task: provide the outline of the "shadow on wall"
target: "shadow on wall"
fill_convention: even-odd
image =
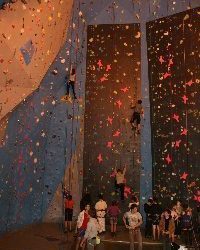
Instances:
[[[69,162],[70,158],[70,154],[66,152],[66,148],[70,151],[74,152],[76,145],[71,143],[72,120],[67,118],[68,112],[72,113],[72,105],[59,101],[65,92],[65,80],[67,63],[66,56],[66,51],[67,45],[65,45],[54,62],[37,90],[16,108],[15,112],[11,113],[8,123],[5,140],[0,149],[0,157],[1,161],[0,168],[0,231],[2,232],[13,229],[19,228],[20,226],[36,222],[42,219],[59,183],[60,183],[64,174],[65,167]],[[78,132],[79,129],[79,122],[78,120],[72,124]],[[74,116],[79,110],[74,103]],[[58,69],[56,75],[54,69]]]

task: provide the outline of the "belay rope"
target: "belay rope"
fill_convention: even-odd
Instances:
[[[64,194],[64,187],[68,186],[67,187],[70,194],[72,190],[72,169],[74,169],[75,162],[77,157],[73,157],[73,148],[76,148],[77,144],[76,145],[78,129],[78,124],[79,105],[78,106],[76,110],[77,114],[75,118],[75,104],[73,99],[72,110],[71,125],[70,148],[69,165],[69,170],[67,168],[67,148],[66,146],[65,155],[65,166],[63,170],[63,173],[62,190]],[[77,27],[75,37],[75,47],[71,44],[73,44],[73,35],[74,15],[74,3],[73,6],[73,13],[71,21],[71,42],[70,47],[69,64],[69,68],[71,68],[72,62],[72,49],[74,49],[75,53],[75,62],[73,62],[73,66],[75,69],[75,74],[77,75],[78,56],[79,50],[79,42],[80,42],[78,33],[80,26],[79,28],[80,23],[79,19],[80,17],[78,15]],[[63,223],[64,221],[64,217],[65,213],[64,208],[64,195],[62,200],[63,200],[62,204],[63,210]],[[86,24],[85,26],[85,22],[84,21],[82,35],[82,40],[84,35]],[[68,178],[68,182],[67,184],[65,179],[67,170],[69,173]],[[78,3],[78,11],[80,14],[80,0]],[[68,115],[68,109],[70,108],[67,108],[67,117]],[[73,120],[76,118],[76,122]],[[80,49],[81,47],[82,49],[82,43],[81,45]],[[76,75],[75,77],[75,82],[76,80]],[[79,87],[80,87],[81,90],[81,84]],[[66,139],[67,141],[67,136]]]

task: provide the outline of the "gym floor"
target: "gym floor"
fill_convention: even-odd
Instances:
[[[74,250],[74,242],[75,244],[74,232],[70,233],[63,233],[61,225],[57,224],[39,224],[35,225],[31,225],[27,227],[17,231],[7,233],[1,236],[0,241],[0,250]],[[128,232],[123,228],[119,228],[117,236],[118,237],[112,238],[109,233],[104,234],[106,235],[101,236],[102,240],[100,245],[95,249],[100,250],[127,250],[129,247],[129,241]],[[161,242],[155,242],[148,240],[144,239],[143,244],[143,250],[159,250],[163,249]]]

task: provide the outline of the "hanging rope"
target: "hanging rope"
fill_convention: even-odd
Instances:
[[[76,54],[75,58],[76,62],[76,70],[77,72],[78,58],[78,52],[80,48],[84,48],[82,47],[84,39],[83,38],[84,32],[86,31],[85,28],[85,21],[83,25],[83,26],[81,39],[83,40],[81,46],[79,46],[80,40],[79,35],[78,37],[78,32],[76,34],[76,48],[75,50]],[[78,123],[80,108],[79,110],[79,104],[77,107],[77,111],[75,131],[75,136],[73,136],[75,149],[78,150],[77,147],[77,143],[76,145],[77,140],[78,128],[79,121]],[[80,31],[80,17],[78,17],[77,28],[77,30]],[[77,158],[73,157],[73,158],[72,166],[73,170],[76,163],[76,159]],[[78,10],[80,14],[80,0],[79,3]],[[74,101],[73,103],[73,112],[74,110]],[[80,83],[80,88],[79,88],[81,91],[82,87],[81,89],[81,85]],[[74,112],[73,114],[73,122],[74,120]],[[73,131],[74,133],[74,129],[73,127]],[[71,154],[72,156],[72,151]]]
[[[186,156],[186,168],[188,174],[189,171],[189,158],[188,145],[189,147],[188,133],[186,135],[186,151],[187,149]],[[186,62],[185,53],[186,53],[185,48],[185,39],[184,42],[184,50],[183,54],[184,66],[184,81],[186,84],[186,76],[185,72],[187,72],[186,66]],[[188,105],[186,101],[185,106],[185,118],[186,130],[188,131]],[[187,198],[188,208],[190,204],[189,194],[189,190],[188,186],[189,182],[187,177],[186,182],[187,192],[186,196],[187,194]],[[185,36],[185,22],[183,18],[183,39]],[[185,85],[185,94],[187,97],[187,85]]]
[[[73,112],[72,119],[72,127],[71,140],[71,144],[70,159],[69,176],[69,190],[71,193],[72,185],[71,181],[72,175],[72,168],[74,168],[74,164],[75,158],[73,154],[73,148],[74,130],[74,122],[75,106],[74,101],[73,99],[73,103],[72,112]],[[79,18],[78,16],[77,27],[77,31],[75,37],[75,73],[76,71],[75,81],[76,83],[77,70],[78,48],[80,47],[78,46],[79,38],[78,34],[79,28]],[[80,11],[80,0],[78,3],[78,14]],[[76,123],[75,122],[77,128],[77,121]],[[76,133],[75,136],[76,138]],[[76,144],[75,147],[76,149]],[[73,160],[72,158],[73,156]]]
[[[72,113],[72,124],[71,128],[72,130],[70,140],[71,147],[70,150],[70,155],[69,160],[70,158],[69,175],[68,184],[69,190],[71,193],[72,185],[72,169],[74,169],[75,162],[76,160],[74,156],[73,158],[73,141],[74,143],[74,147],[77,148],[77,144],[76,143],[77,139],[78,127],[78,115],[76,117],[76,123],[75,120],[75,103],[73,100]],[[78,57],[79,53],[82,57],[83,58],[85,58],[82,53],[79,52],[79,48],[83,48],[81,43],[81,47],[79,47],[79,41],[80,43],[79,35],[78,31],[80,31],[80,17],[78,17],[77,26],[77,31],[75,37],[75,46],[73,46],[72,44],[71,49],[74,48],[75,50],[75,71],[77,76]],[[84,21],[82,33],[82,39],[85,32],[85,28],[86,28],[85,22]],[[80,12],[80,0],[78,3],[78,12]],[[80,114],[79,113],[79,106],[78,104],[77,110],[77,114]],[[71,56],[72,52],[70,54],[70,65],[72,64],[71,60]],[[65,170],[64,176],[66,176],[67,167]],[[71,33],[71,38],[72,36],[72,34],[73,30]],[[76,82],[76,78],[75,76],[75,80]],[[81,85],[80,88],[81,90]]]
[[[116,43],[116,33],[118,32],[115,32],[115,16],[114,3],[112,3],[112,16],[113,22],[112,26],[114,38],[113,36],[113,45],[114,57],[116,52],[117,52]],[[113,112],[112,116],[115,112],[114,113],[115,109],[114,100],[113,98],[113,103],[112,103],[113,105],[112,110],[113,108]],[[112,89],[114,89],[114,82],[112,79]],[[113,122],[112,125],[112,134],[114,133],[113,126]],[[119,166],[121,166],[121,158],[120,156],[120,161]],[[111,91],[111,97],[113,94],[111,89]],[[112,66],[112,70],[114,65],[114,63]],[[116,161],[115,163],[115,168],[116,166]],[[120,126],[120,123],[119,124]]]
[[[75,11],[75,0],[72,7],[73,11],[73,12],[71,20],[71,25],[69,27],[71,28],[70,37],[70,43],[67,43],[70,45],[69,54],[69,72],[71,75],[71,67],[72,57],[71,59],[72,55],[72,48],[74,48],[72,44],[73,32],[73,27],[75,16],[74,18],[75,14],[74,15]],[[66,186],[65,180],[67,167],[67,148],[66,146],[65,155],[65,166],[63,170],[63,180],[62,185],[65,186]],[[69,111],[68,105],[67,108],[67,118],[69,115],[68,109]],[[66,142],[67,140],[67,132],[66,134]],[[70,182],[69,184],[68,182],[68,188],[69,186]]]
[[[62,191],[62,205],[61,203],[62,209],[62,218],[60,226],[61,228],[61,239],[65,240],[62,232],[64,229],[64,221],[65,213],[64,196],[64,187],[66,187],[65,179],[66,175],[67,163],[67,145],[64,153],[65,161],[65,162],[63,170],[63,176],[61,185]],[[71,25],[68,26],[71,27],[71,34],[70,32],[71,43],[66,43],[70,45],[69,52],[70,50],[69,57],[69,70],[71,67],[71,63],[72,45],[72,41],[73,27],[74,17],[75,7],[74,9],[75,4],[73,1],[72,10],[73,10],[71,20]],[[67,137],[67,127],[66,130],[66,142],[68,138]],[[58,248],[61,250],[64,248],[61,246]],[[68,116],[68,106],[67,108],[67,118]],[[67,241],[68,239],[68,233],[67,235]]]

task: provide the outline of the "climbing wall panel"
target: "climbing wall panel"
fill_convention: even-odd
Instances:
[[[113,171],[115,166],[122,169],[126,164],[127,168],[125,196],[128,197],[132,191],[139,192],[139,169],[137,163],[139,156],[134,157],[134,152],[138,146],[136,142],[140,137],[134,138],[130,123],[132,112],[130,108],[131,102],[135,102],[140,94],[140,28],[139,24],[128,24],[126,25],[102,25],[88,26],[87,72],[86,81],[85,114],[84,157],[84,175],[83,188],[91,193],[93,198],[96,198],[98,193],[101,192],[105,194],[107,200],[113,199],[114,193],[114,180]]]
[[[153,155],[154,193],[159,196],[166,205],[173,201],[181,198],[185,202],[190,201],[194,201],[199,187],[199,173],[200,151],[199,145],[200,139],[200,123],[199,119],[200,101],[199,97],[200,91],[200,47],[199,43],[200,21],[200,8],[198,8],[147,23],[148,58],[149,62],[150,96],[151,100],[152,145]]]

